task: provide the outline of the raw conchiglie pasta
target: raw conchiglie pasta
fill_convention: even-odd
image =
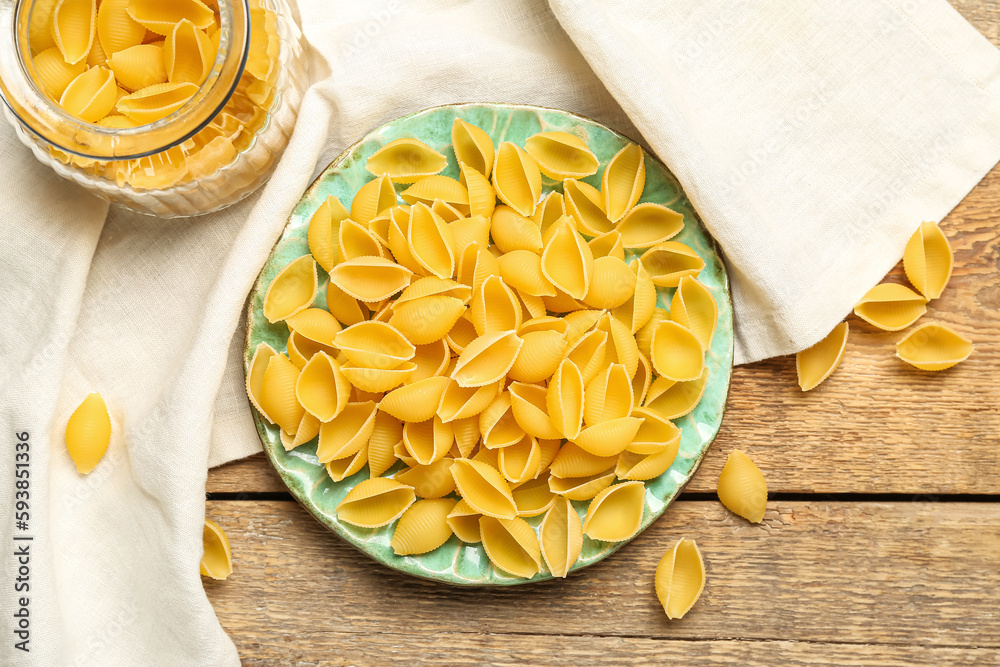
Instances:
[[[562,361],[548,383],[546,399],[546,404],[551,420],[558,431],[566,438],[573,439],[579,435],[583,418],[584,406],[584,381],[579,369],[572,361],[567,359]]]
[[[65,434],[67,449],[79,473],[88,474],[96,467],[110,443],[111,427],[110,415],[103,397],[97,393],[90,393],[76,409],[68,420]]]
[[[416,345],[426,345],[443,339],[467,309],[461,300],[448,296],[434,295],[395,304],[389,323],[396,328],[409,340]]]
[[[594,237],[588,244],[595,259],[602,257],[613,257],[625,262],[625,253],[621,235],[616,229]]]
[[[586,386],[585,395],[584,422],[589,426],[625,417],[632,413],[634,397],[630,380],[623,364],[611,364],[601,372]]]
[[[317,352],[301,370],[296,385],[296,397],[303,409],[321,422],[328,422],[338,415],[346,406],[350,395],[351,387],[347,379],[341,372],[339,363],[323,352]]]
[[[169,116],[182,107],[198,92],[198,86],[190,83],[162,83],[143,88],[117,101],[115,108],[122,114],[142,124],[151,123]]]
[[[285,319],[311,306],[318,290],[318,278],[315,263],[311,255],[304,255],[288,265],[274,278],[264,297],[263,312],[269,322],[274,323]]]
[[[480,336],[467,345],[459,356],[453,375],[455,379],[461,386],[470,387],[486,385],[502,379],[512,367],[523,344],[523,340],[511,330],[487,334]]]
[[[467,189],[470,216],[483,216],[487,218],[493,215],[496,204],[496,194],[489,179],[484,174],[474,167],[463,162],[460,166],[460,184]]]
[[[102,0],[98,9],[96,26],[97,36],[104,50],[109,56],[128,48],[142,44],[146,34],[146,28],[133,20],[127,11],[130,0]]]
[[[336,356],[336,350],[330,346],[318,343],[292,330],[287,342],[287,355],[292,363],[299,369],[303,368],[310,359],[318,352],[322,351],[331,356]]]
[[[413,183],[421,178],[439,173],[447,166],[447,158],[417,139],[402,138],[388,143],[369,157],[366,166],[368,171],[376,175],[387,174],[395,183]]]
[[[338,232],[338,252],[341,259],[346,260],[369,256],[384,256],[383,246],[376,236],[367,228],[348,218],[341,222]]]
[[[549,236],[542,253],[540,267],[545,278],[553,285],[574,299],[581,300],[589,293],[594,272],[594,259],[590,248],[572,226],[570,219],[564,216],[556,221],[550,228]]]
[[[604,310],[594,309],[580,309],[580,310],[569,313],[562,317],[562,321],[566,322],[566,333],[568,342],[572,345],[576,342],[598,322],[604,314]]]
[[[55,47],[53,32],[53,16],[58,0],[35,0],[32,5],[28,25],[28,36],[31,53],[36,54],[49,48]]]
[[[451,470],[458,491],[469,506],[478,513],[490,517],[512,519],[517,516],[517,509],[509,485],[497,469],[483,462],[458,458],[453,464]]]
[[[621,542],[629,539],[637,532],[642,521],[645,498],[645,484],[638,481],[629,481],[609,487],[597,495],[590,504],[584,523],[584,533],[592,539],[613,542]]]
[[[340,261],[338,245],[340,224],[350,216],[337,197],[329,196],[320,206],[313,215],[310,221],[308,231],[308,241],[310,252],[322,268],[329,272]],[[350,324],[355,322],[346,322]]]
[[[655,287],[649,274],[638,260],[632,260],[629,267],[636,277],[635,289],[631,297],[623,304],[613,310],[613,314],[634,336],[638,331],[651,317],[656,306],[657,296]]]
[[[618,228],[623,246],[629,248],[647,248],[668,240],[682,231],[684,226],[683,215],[661,205],[652,203],[643,203],[632,208],[621,220]]]
[[[387,393],[379,405],[380,409],[392,415],[405,422],[422,422],[430,419],[434,416],[441,401],[442,395],[452,379],[442,376],[434,376],[411,383]]]
[[[460,500],[448,515],[447,522],[456,536],[463,542],[469,544],[473,544],[481,542],[479,523],[481,515],[464,500]]]
[[[139,125],[125,116],[117,115],[109,115],[98,121],[97,124],[110,129],[127,129],[136,127]]]
[[[408,301],[433,296],[445,296],[455,298],[463,303],[468,303],[472,295],[472,291],[469,286],[449,279],[442,279],[435,276],[427,276],[416,280],[405,289],[395,301],[396,307]]]
[[[632,441],[626,448],[629,452],[646,455],[660,452],[665,445],[672,444],[679,444],[681,433],[681,429],[660,414],[648,408],[639,407],[632,410],[632,416],[642,418],[643,422]]]
[[[876,327],[889,331],[898,331],[910,326],[926,312],[926,299],[903,285],[887,283],[874,286],[858,303],[854,309],[855,314]]]
[[[487,250],[485,245],[471,244],[463,250],[459,260],[456,278],[459,282],[470,286],[475,292],[484,281],[490,276],[499,274],[499,269],[496,258]]]
[[[205,32],[197,27],[187,18],[176,24],[165,41],[163,52],[163,58],[167,79],[172,83],[191,83],[200,85],[204,82],[214,65],[216,57],[216,48]]]
[[[670,468],[677,456],[679,445],[679,439],[661,446],[659,451],[649,454],[639,454],[624,450],[619,456],[615,472],[617,478],[625,480],[639,480],[643,481],[653,479],[660,476]]]
[[[445,337],[446,342],[451,350],[459,354],[477,337],[477,333],[467,311],[465,315],[459,319]]]
[[[627,327],[610,313],[605,313],[598,321],[594,328],[608,333],[608,344],[605,354],[604,364],[619,363],[624,365],[629,377],[634,377],[638,366],[639,352],[636,341]]]
[[[442,219],[425,205],[419,203],[411,207],[408,234],[408,244],[411,255],[426,271],[438,277],[450,279],[455,273],[455,257],[452,250],[451,233]]]
[[[499,449],[499,468],[504,477],[512,484],[520,484],[532,479],[540,473],[541,450],[537,440],[531,436],[525,434],[519,441],[514,444]]]
[[[374,430],[377,407],[374,402],[348,403],[334,419],[321,425],[316,455],[320,463],[352,456],[366,446]]]
[[[337,333],[334,339],[335,346],[353,363],[358,366],[379,369],[393,369],[414,357],[416,349],[397,329],[387,323],[376,321],[366,321],[351,326]]]
[[[749,457],[741,451],[733,450],[729,455],[720,475],[718,483],[718,495],[720,500],[729,510],[753,523],[762,522],[766,509],[767,495],[767,485],[761,472]]]
[[[896,357],[922,370],[937,371],[952,367],[968,358],[973,350],[973,343],[964,337],[945,326],[933,324],[925,324],[910,333],[897,343]]]
[[[609,334],[605,331],[596,329],[589,331],[577,340],[568,350],[565,358],[577,365],[584,385],[589,384],[604,365]]]
[[[455,436],[455,449],[457,450],[458,458],[469,458],[480,441],[480,436],[478,415],[454,420],[453,419],[452,424]]]
[[[338,263],[330,273],[330,281],[346,294],[365,303],[374,303],[382,301],[401,291],[409,284],[412,272],[408,269],[385,258],[368,256],[356,258]]]
[[[589,290],[582,301],[593,308],[610,309],[623,305],[635,294],[637,277],[625,262],[615,257],[601,257],[594,260],[594,271]]]
[[[69,113],[87,122],[96,122],[110,113],[115,106],[117,98],[117,91],[114,75],[110,70],[102,67],[95,67],[84,72],[72,80],[65,89],[59,101],[60,106]]]
[[[200,574],[216,580],[226,580],[233,570],[232,557],[230,543],[223,529],[216,523],[206,518],[203,529],[203,554],[200,564]]]
[[[616,456],[596,456],[570,442],[562,446],[560,450],[552,462],[550,467],[553,475],[562,478],[577,478],[606,473],[615,466],[617,460]]]
[[[568,178],[582,178],[596,173],[599,167],[599,161],[587,146],[585,141],[574,135],[559,131],[550,131],[536,134],[528,138],[525,143],[525,150],[534,159],[542,173],[555,180],[562,180]]]
[[[367,448],[363,447],[362,449],[347,457],[326,462],[324,466],[329,477],[335,482],[341,482],[359,472],[367,464]]]
[[[665,554],[658,565],[655,575],[655,588],[657,596],[669,619],[681,619],[693,606],[703,591],[705,582],[705,571],[701,555],[694,540],[682,539]]]
[[[414,488],[416,495],[421,498],[442,498],[455,490],[455,483],[450,471],[453,460],[449,458],[442,458],[426,465],[417,464],[395,475],[394,479]]]
[[[583,530],[580,519],[571,502],[567,498],[558,497],[542,521],[539,531],[539,537],[541,553],[553,576],[565,578],[572,567],[579,557],[583,543]]]
[[[509,392],[503,391],[496,398],[479,416],[479,427],[482,437],[482,446],[488,449],[497,449],[510,446],[518,442],[524,437],[525,433],[513,415],[511,398]]]
[[[501,143],[497,152],[493,175],[493,185],[498,198],[522,216],[529,217],[533,214],[541,195],[541,173],[533,158],[514,143],[508,141]]]
[[[289,329],[310,340],[329,347],[334,345],[334,337],[341,329],[339,322],[328,312],[319,308],[308,308],[285,318],[285,322]]]
[[[458,162],[466,164],[476,170],[486,178],[490,177],[494,161],[495,149],[492,140],[484,130],[457,117],[453,122],[451,133],[453,149]]]
[[[417,464],[428,465],[441,460],[448,454],[454,443],[454,434],[452,424],[443,422],[437,417],[423,422],[409,422],[404,424],[403,433],[403,443],[407,452]]]
[[[680,279],[678,287],[671,301],[670,308],[670,318],[674,321],[689,329],[698,338],[703,350],[707,350],[710,346],[718,318],[718,309],[714,298],[708,288],[696,279],[688,275]]]
[[[529,578],[538,573],[541,567],[541,557],[539,544],[535,532],[525,520],[520,518],[503,519],[484,516],[480,520],[480,531],[484,548],[492,564],[499,569],[519,577]]]
[[[475,291],[469,310],[469,317],[479,335],[483,335],[518,329],[522,322],[521,308],[517,297],[500,276],[488,276]]]
[[[265,343],[259,343],[255,350],[246,374],[245,388],[250,402],[269,423],[275,423],[272,417],[267,414],[262,407],[260,401],[264,374],[267,368],[269,359],[278,353],[271,346]]]
[[[414,382],[435,376],[443,375],[449,365],[451,352],[445,340],[440,339],[432,343],[417,346],[412,362],[416,364],[416,368],[409,381]]]
[[[849,326],[847,322],[842,322],[829,334],[825,338],[808,349],[799,352],[796,356],[796,367],[799,385],[802,391],[810,391],[828,378],[840,364],[845,350],[849,331]]]
[[[197,27],[204,30],[214,24],[215,18],[212,9],[198,0],[173,0],[167,3],[160,0],[129,0],[127,11],[132,19],[157,35],[167,36],[176,24],[186,19],[193,23]]]
[[[928,300],[940,297],[951,275],[953,267],[953,254],[947,239],[937,224],[933,222],[923,222],[908,242],[905,251],[903,260],[905,272],[910,283]]]
[[[71,82],[86,71],[87,65],[85,61],[81,61],[75,64],[67,64],[57,47],[52,47],[37,54],[33,60],[33,64],[37,80],[47,94],[54,99],[59,99]]]
[[[583,234],[592,237],[613,231],[614,225],[608,218],[604,210],[603,196],[597,189],[584,182],[571,179],[566,179],[563,184],[565,205],[566,209],[576,222],[577,230]]]
[[[689,413],[698,405],[704,392],[709,374],[707,366],[697,380],[679,382],[660,377],[654,380],[650,387],[644,406],[666,419],[676,419]]]
[[[469,192],[459,181],[443,175],[434,175],[421,178],[412,185],[403,191],[400,195],[402,199],[411,205],[421,203],[429,207],[437,201],[441,202],[451,207],[456,207],[460,210],[468,212],[469,202]]]
[[[704,354],[701,343],[696,335],[689,329],[674,321],[664,321],[659,324],[653,333],[650,360],[657,374],[664,378],[680,382],[695,380],[700,376],[704,367]]]
[[[535,253],[540,253],[543,247],[540,229],[532,219],[523,215],[509,206],[501,205],[494,210],[491,221],[491,235],[496,248],[503,253],[508,253],[518,250],[525,250]]]
[[[387,413],[379,411],[376,415],[372,431],[367,446],[369,471],[372,478],[380,477],[397,461],[394,451],[396,444],[402,442],[402,423]]]
[[[55,5],[52,21],[52,36],[56,46],[60,51],[65,61],[72,65],[85,60],[91,49],[96,33],[96,25],[97,5],[96,0],[61,0]]]
[[[620,454],[634,439],[643,421],[642,417],[627,416],[601,422],[583,429],[573,440],[581,448],[597,456],[612,456]]]
[[[647,393],[652,380],[652,367],[650,363],[644,355],[640,354],[638,363],[636,373],[632,378],[632,386],[635,405],[641,405],[645,399]]]
[[[541,257],[535,252],[519,249],[504,254],[498,258],[498,265],[501,276],[507,284],[516,289],[520,293],[531,296],[555,296],[555,289],[542,273],[541,266]]]
[[[705,267],[705,262],[693,249],[679,242],[667,241],[653,246],[642,255],[640,260],[652,277],[654,284],[664,287],[677,287],[681,278],[685,276],[696,276]]]
[[[483,412],[495,399],[501,387],[501,381],[495,383],[477,387],[463,387],[452,378],[445,378],[449,381],[443,392],[437,410],[437,414],[443,421],[450,422],[476,416]]]
[[[667,310],[658,307],[655,308],[648,321],[636,332],[635,337],[637,347],[640,353],[648,358],[650,357],[651,353],[652,336],[661,321],[671,319]]]
[[[612,482],[616,479],[614,470],[610,469],[606,472],[584,477],[561,478],[554,475],[550,476],[549,481],[550,491],[571,500],[582,501],[592,499],[602,491],[610,486]]]
[[[383,175],[373,180],[368,182],[358,190],[351,204],[350,215],[351,219],[366,226],[375,218],[396,205],[396,194],[389,176]]]
[[[395,528],[390,545],[397,555],[413,555],[426,553],[434,550],[443,545],[452,536],[452,531],[447,522],[448,515],[454,508],[457,501],[445,498],[418,500],[404,512]]]
[[[544,473],[513,488],[512,492],[518,511],[518,517],[534,517],[545,513],[556,501],[556,497],[548,487],[548,473]]]
[[[357,526],[371,528],[387,525],[399,518],[415,502],[415,495],[412,488],[392,479],[377,478],[362,481],[349,492],[337,507],[338,519]]]
[[[567,349],[565,336],[555,331],[535,331],[524,334],[521,338],[524,342],[515,362],[507,374],[516,381],[531,383],[540,382],[549,378],[559,365]]]
[[[290,436],[283,430],[279,432],[280,439],[286,451],[290,451],[315,439],[319,433],[321,422],[309,413],[304,413],[294,436]]]
[[[565,206],[565,200],[562,194],[557,191],[553,191],[543,198],[536,208],[536,211],[532,218],[539,226],[544,239],[547,232],[554,223],[562,217],[571,217]]]
[[[605,169],[602,180],[602,193],[608,218],[613,222],[617,222],[636,205],[645,186],[645,168],[643,150],[635,144],[628,144],[611,159]]]

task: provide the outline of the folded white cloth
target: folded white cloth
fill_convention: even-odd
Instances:
[[[62,181],[32,159],[7,127],[0,128],[0,178],[7,188],[0,200],[0,314],[0,430],[7,443],[0,455],[0,530],[3,582],[15,581],[20,567],[12,545],[30,544],[30,654],[13,646],[21,596],[0,593],[0,665],[235,665],[240,661],[204,595],[198,572],[206,468],[259,450],[242,386],[240,317],[246,295],[294,203],[317,172],[347,145],[388,119],[436,104],[475,101],[521,102],[570,109],[598,120],[645,141],[677,174],[731,261],[741,361],[795,351],[823,336],[900,257],[905,240],[921,219],[941,219],[998,159],[997,52],[941,0],[925,0],[900,9],[882,0],[786,3],[680,0],[664,5],[627,0],[551,0],[555,15],[538,0],[372,0],[344,3],[302,0],[297,10],[310,48],[312,79],[292,142],[266,190],[226,212],[199,219],[163,222],[112,209]],[[107,455],[91,476],[78,476],[64,447],[63,430],[71,410],[91,391],[101,391],[112,410],[113,438]],[[15,442],[20,432],[32,443],[29,529],[15,527]]]

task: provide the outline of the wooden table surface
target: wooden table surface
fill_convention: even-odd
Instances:
[[[207,515],[221,524],[232,542],[236,572],[225,582],[205,582],[220,620],[235,641],[245,665],[388,664],[519,664],[618,665],[626,663],[760,665],[1000,665],[1000,231],[1000,171],[997,167],[942,223],[956,254],[955,274],[941,299],[932,302],[922,322],[943,321],[976,342],[972,358],[953,369],[938,374],[916,371],[893,357],[897,334],[879,332],[853,316],[846,357],[834,376],[817,390],[803,395],[796,386],[794,358],[782,358],[736,368],[723,431],[684,493],[657,523],[614,556],[568,579],[503,590],[458,589],[411,578],[373,563],[314,521],[290,496],[262,455],[210,471]],[[668,622],[653,593],[653,574],[659,558],[681,535],[696,539],[706,560],[707,584],[701,599],[684,620]],[[729,450],[746,450],[765,474],[772,494],[764,522],[754,526],[728,513],[715,498],[716,479]],[[995,44],[1000,45],[1000,5],[994,0],[952,0],[958,10]],[[904,281],[900,266],[889,279]]]

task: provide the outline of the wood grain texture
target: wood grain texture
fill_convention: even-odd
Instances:
[[[215,501],[208,504],[208,516],[222,525],[231,539],[236,570],[227,582],[206,582],[206,588],[224,626],[234,637],[245,660],[301,660],[330,655],[353,655],[359,662],[374,661],[393,646],[415,651],[437,636],[447,636],[456,656],[442,656],[444,663],[470,657],[469,651],[488,649],[488,635],[541,635],[555,654],[589,640],[575,635],[592,635],[638,659],[653,660],[652,645],[624,641],[636,637],[664,640],[733,640],[912,645],[962,649],[977,660],[1000,648],[1000,618],[996,606],[996,574],[1000,569],[1000,503],[772,503],[763,525],[752,525],[732,515],[715,502],[678,502],[651,528],[612,557],[568,579],[506,589],[456,588],[410,577],[382,567],[325,530],[296,504],[289,501]],[[669,622],[653,593],[653,573],[660,557],[681,535],[696,539],[705,557],[708,580],[703,597],[685,619]],[[748,660],[767,661],[764,647],[749,647]],[[699,650],[739,657],[717,646],[703,646]],[[795,660],[821,659],[804,648]],[[522,651],[532,651],[532,644],[517,639]],[[381,648],[363,648],[369,637]],[[477,654],[500,660],[498,653]],[[972,648],[993,650],[979,655]]]

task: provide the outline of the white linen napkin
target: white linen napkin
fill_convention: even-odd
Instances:
[[[487,101],[531,103],[574,110],[640,139],[633,126],[678,175],[731,261],[741,361],[793,351],[825,334],[901,255],[905,239],[921,219],[940,219],[1000,156],[996,117],[997,53],[941,0],[915,0],[913,11],[876,0],[797,5],[793,16],[781,4],[679,0],[655,11],[636,1],[551,0],[558,19],[539,0],[370,0],[348,3],[301,0],[299,8],[313,76],[292,141],[267,189],[225,213],[165,223],[107,207],[37,164],[5,125],[0,129],[0,227],[0,428],[6,443],[0,455],[0,582],[0,665],[235,665],[240,662],[204,594],[198,573],[207,468],[260,450],[242,388],[241,317],[246,295],[293,205],[318,171],[351,142],[393,117],[441,103]],[[91,391],[102,392],[112,412],[113,442],[100,466],[86,478],[78,475],[64,447],[63,432],[71,410]],[[30,536],[30,654],[17,650],[11,640],[21,600],[6,587],[19,576],[13,538]],[[19,432],[31,438],[29,529],[15,527],[15,441]]]

